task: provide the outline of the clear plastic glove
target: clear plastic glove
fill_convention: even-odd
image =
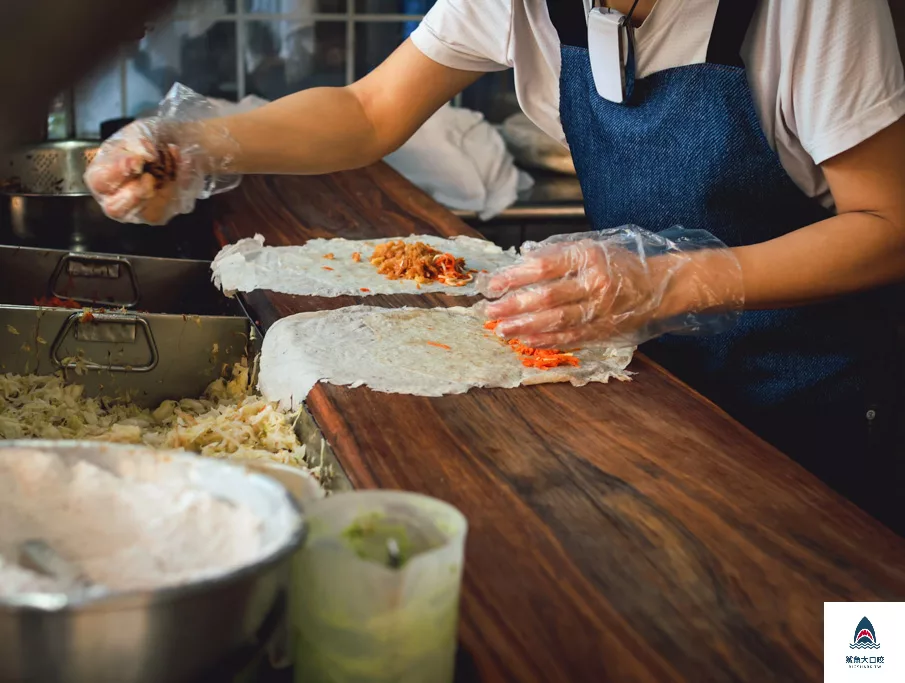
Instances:
[[[501,321],[495,331],[501,336],[534,347],[564,347],[589,343],[631,347],[666,333],[713,334],[732,328],[745,302],[741,266],[732,251],[708,232],[677,227],[655,234],[632,225],[607,231],[556,236],[537,244],[530,242],[522,246],[522,256],[516,264],[478,278],[477,290],[493,301],[479,303],[479,309],[488,319]]]
[[[225,128],[204,119],[218,114],[212,102],[177,82],[161,103],[156,117],[140,120],[128,125],[103,144],[85,174],[85,183],[108,217],[121,222],[162,225],[170,221],[175,215],[189,213],[194,209],[196,201],[233,188],[239,183],[239,176],[229,175],[229,169],[238,147]]]

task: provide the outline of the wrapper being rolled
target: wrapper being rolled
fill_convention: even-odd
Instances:
[[[266,334],[263,346],[259,386],[267,400],[279,401],[284,408],[293,408],[299,405],[318,381],[355,387],[364,385],[381,392],[431,396],[464,393],[475,387],[513,388],[521,385],[567,381],[579,386],[592,382],[606,382],[611,378],[626,380],[634,349],[595,347],[572,352],[578,364],[546,369],[526,366],[519,355],[485,326],[485,320],[470,308],[461,307],[433,309],[355,306],[334,310],[299,314],[280,320]]]

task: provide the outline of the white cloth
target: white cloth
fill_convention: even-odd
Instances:
[[[905,79],[887,0],[761,0],[742,51],[762,129],[789,175],[804,192],[832,209],[833,201],[820,164],[864,141],[905,115]],[[566,144],[559,115],[560,44],[544,0],[439,0],[412,36],[413,43],[429,58],[454,69],[492,71],[514,67],[517,96],[524,112],[545,132]],[[636,34],[639,78],[669,68],[704,62],[718,0],[659,0]],[[557,0],[582,6],[582,0]]]
[[[313,29],[315,24],[314,16],[316,9],[314,0],[247,0],[246,14],[282,14],[286,17],[269,24],[269,29],[279,37],[279,56],[286,61],[296,58],[298,50],[302,50],[309,54],[313,54],[315,49],[315,38]],[[264,55],[256,55],[248,48],[245,57],[246,68],[250,74],[256,69]]]
[[[569,150],[537,127],[524,113],[519,112],[508,117],[499,129],[509,149],[519,164],[572,175],[576,174],[574,163]]]
[[[518,192],[530,188],[533,182],[530,176],[516,168],[501,135],[480,113],[447,104],[436,113],[398,150],[384,159],[388,164],[439,202],[449,208],[476,212],[482,220],[489,220],[516,202]],[[248,95],[239,104],[211,98],[223,116],[249,111],[266,104],[267,100]]]
[[[476,212],[482,220],[487,220],[500,213],[516,201],[518,192],[532,184],[530,177],[517,169],[500,133],[477,112],[447,104],[439,110],[398,150],[384,159],[388,164],[439,202],[449,208]]]

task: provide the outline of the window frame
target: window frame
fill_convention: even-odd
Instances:
[[[246,25],[253,21],[275,21],[296,20],[302,16],[316,24],[321,22],[344,23],[346,34],[345,57],[345,85],[355,82],[355,70],[357,51],[356,26],[360,24],[420,22],[424,18],[425,14],[389,13],[366,13],[356,11],[356,0],[346,0],[347,11],[343,13],[323,13],[317,12],[301,15],[297,12],[273,13],[256,13],[244,11],[244,0],[236,0],[236,11],[226,13],[185,13],[175,12],[162,19],[160,23],[196,20],[200,17],[213,19],[219,22],[230,22],[234,24],[236,43],[236,97],[238,102],[247,96],[245,65],[244,61],[247,45],[247,36]],[[127,79],[129,55],[121,53],[119,60],[121,103],[122,116],[127,118],[129,110]]]

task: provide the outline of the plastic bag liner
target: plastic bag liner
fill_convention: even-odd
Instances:
[[[524,242],[517,263],[491,273],[480,273],[475,279],[477,291],[488,299],[536,297],[545,293],[561,281],[570,280],[584,288],[585,298],[576,301],[582,308],[582,326],[591,329],[595,324],[637,320],[638,324],[625,326],[624,330],[601,325],[610,335],[593,343],[605,346],[637,345],[667,333],[683,335],[709,335],[722,333],[734,327],[744,306],[744,288],[741,267],[733,251],[709,232],[675,226],[655,233],[631,224],[613,229],[553,236],[540,242]],[[687,308],[671,316],[659,315],[668,295],[679,287],[688,294]],[[568,265],[566,274],[558,280],[545,278],[546,268],[551,262]],[[519,271],[518,286],[510,287],[505,274],[510,269]],[[537,277],[535,282],[526,285],[524,276]],[[544,311],[536,310],[521,317],[539,315]],[[486,310],[483,301],[477,310],[482,313]]]
[[[163,100],[159,104],[157,115],[165,122],[192,122],[219,116],[223,113],[215,103],[184,85],[177,82],[172,86]],[[206,177],[203,190],[199,198],[205,199],[213,195],[232,190],[240,184],[241,175],[216,175]],[[227,168],[230,164],[230,159],[224,159],[220,164]]]
[[[310,529],[307,542],[296,563],[292,582],[303,590],[296,590],[292,611],[296,640],[296,680],[346,683],[453,683],[459,603],[467,522],[460,512],[444,502],[416,494],[386,490],[338,494],[307,507],[306,518]]]

